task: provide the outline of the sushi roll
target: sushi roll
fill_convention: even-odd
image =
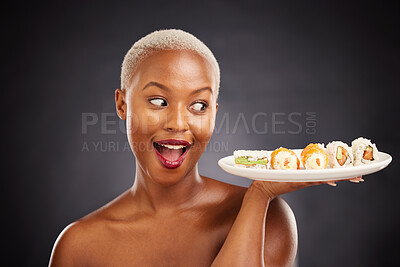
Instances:
[[[251,168],[260,169],[267,169],[268,159],[268,152],[263,150],[236,150],[235,152],[234,150],[234,155],[235,165],[239,167]]]
[[[271,168],[274,169],[284,170],[293,169],[299,169],[300,167],[300,162],[295,153],[291,150],[281,147],[272,152],[271,157]]]
[[[378,152],[377,148],[375,144],[372,144],[370,140],[362,137],[359,137],[352,142],[352,148],[354,159],[354,166],[362,165],[365,164],[369,164],[378,159]]]
[[[332,142],[331,142],[327,145],[326,150],[328,157],[329,166],[333,168],[335,168],[353,166],[353,154],[351,149],[346,143],[339,141],[334,141]]]
[[[305,147],[301,153],[301,160],[303,164],[303,166],[307,169],[324,169],[327,167],[328,163],[328,158],[327,154],[324,149],[322,144],[315,144],[311,143],[306,148]]]

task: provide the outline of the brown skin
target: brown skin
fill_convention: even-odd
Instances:
[[[216,82],[213,68],[202,56],[186,51],[163,51],[152,54],[141,63],[133,75],[130,88],[125,91],[117,89],[115,95],[117,112],[120,118],[127,121],[128,139],[136,158],[136,173],[134,185],[114,200],[98,210],[71,224],[61,233],[54,246],[49,266],[237,266],[292,266],[297,249],[297,232],[295,218],[289,206],[278,196],[316,183],[289,183],[253,182],[249,189],[224,183],[198,174],[197,163],[212,135],[218,105],[216,101]],[[183,164],[175,169],[167,169],[157,160],[153,146],[154,141],[171,138],[186,140],[193,144]],[[155,98],[165,99],[167,106],[160,106],[149,101]],[[204,103],[208,106],[200,112],[196,109],[203,104],[197,103]]]

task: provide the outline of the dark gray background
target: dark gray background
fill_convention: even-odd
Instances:
[[[194,34],[208,45],[220,63],[222,77],[217,126],[222,128],[212,138],[213,147],[204,154],[200,162],[200,173],[230,183],[248,186],[250,181],[224,173],[217,165],[217,160],[238,148],[257,149],[273,149],[279,146],[302,148],[310,142],[341,140],[349,143],[359,135],[371,138],[380,150],[390,153],[394,159],[388,168],[378,173],[366,176],[364,184],[340,183],[336,189],[325,185],[309,188],[284,196],[297,217],[299,235],[298,266],[393,266],[399,263],[400,216],[398,207],[399,165],[398,119],[399,107],[399,6],[385,1],[366,2],[286,1],[251,2],[213,1],[205,4],[182,2],[150,1],[131,2],[101,1],[78,3],[65,1],[56,3],[16,2],[2,11],[2,88],[1,92],[3,156],[7,158],[2,165],[2,227],[7,248],[2,260],[17,266],[43,266],[47,264],[55,238],[66,225],[110,201],[133,184],[135,167],[133,155],[122,149],[127,137],[113,124],[108,129],[117,129],[116,134],[102,134],[101,123],[89,127],[86,134],[82,133],[82,113],[114,113],[114,91],[119,85],[120,66],[125,53],[136,40],[154,30],[164,28],[181,28]],[[120,151],[96,152],[90,142],[119,142]],[[316,112],[315,134],[307,134],[307,112]],[[258,112],[267,113],[257,118],[255,128],[251,125],[253,116]],[[261,130],[267,122],[267,133],[257,134],[254,129]],[[88,142],[89,151],[82,151],[83,142]],[[281,124],[272,129],[274,116]],[[241,112],[245,119],[235,126]],[[110,115],[109,122],[118,122],[117,117]],[[296,113],[292,118],[297,124],[289,120],[290,113]],[[227,113],[229,125],[222,120]]]

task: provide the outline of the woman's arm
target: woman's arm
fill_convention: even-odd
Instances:
[[[264,266],[264,243],[266,214],[268,210],[269,205],[273,198],[265,194],[265,192],[258,187],[252,184],[247,191],[244,197],[241,208],[223,246],[212,264],[213,267],[222,266]]]
[[[226,266],[292,266],[297,249],[297,233],[294,216],[288,206],[282,205],[283,201],[276,208],[273,199],[279,195],[295,191],[312,185],[327,184],[336,186],[335,181],[327,182],[301,182],[297,183],[275,182],[253,181],[246,193],[243,200],[241,208],[223,246],[212,264],[213,267]],[[346,179],[357,183],[364,180],[360,177]]]
[[[273,199],[277,196],[294,191],[312,185],[326,184],[335,185],[335,182],[301,182],[297,183],[253,181],[246,193],[240,210],[236,219],[220,251],[212,264],[213,267],[224,266],[292,266],[297,249],[297,233],[294,217],[289,207],[281,204],[274,208]],[[362,181],[361,176],[353,179],[349,179],[357,182]],[[268,212],[270,208],[272,212]],[[268,229],[267,234],[265,229]],[[269,215],[267,218],[267,211]]]

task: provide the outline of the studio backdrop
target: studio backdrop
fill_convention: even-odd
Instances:
[[[360,136],[372,139],[379,149],[393,156],[393,162],[384,171],[365,176],[362,184],[340,182],[336,188],[325,185],[311,187],[283,196],[295,212],[299,236],[299,244],[296,265],[303,266],[394,266],[399,263],[400,215],[398,205],[400,147],[398,143],[400,66],[398,5],[380,1],[244,1],[240,2],[222,1],[197,2],[177,1],[122,1],[52,2],[47,3],[29,2],[15,2],[3,11],[2,24],[3,37],[1,106],[4,122],[2,126],[3,146],[2,182],[3,229],[6,239],[6,252],[3,259],[11,266],[47,266],[54,241],[64,227],[108,202],[130,187],[134,183],[135,160],[128,146],[124,122],[119,120],[115,113],[114,92],[120,85],[120,69],[124,55],[135,41],[154,30],[176,28],[190,32],[200,39],[213,51],[221,67],[221,82],[216,127],[211,141],[199,163],[200,174],[225,182],[248,187],[251,180],[227,174],[217,165],[218,159],[232,154],[236,149],[261,149],[272,150],[278,147],[302,148],[311,142],[327,143],[333,140],[341,140],[348,143]]]

